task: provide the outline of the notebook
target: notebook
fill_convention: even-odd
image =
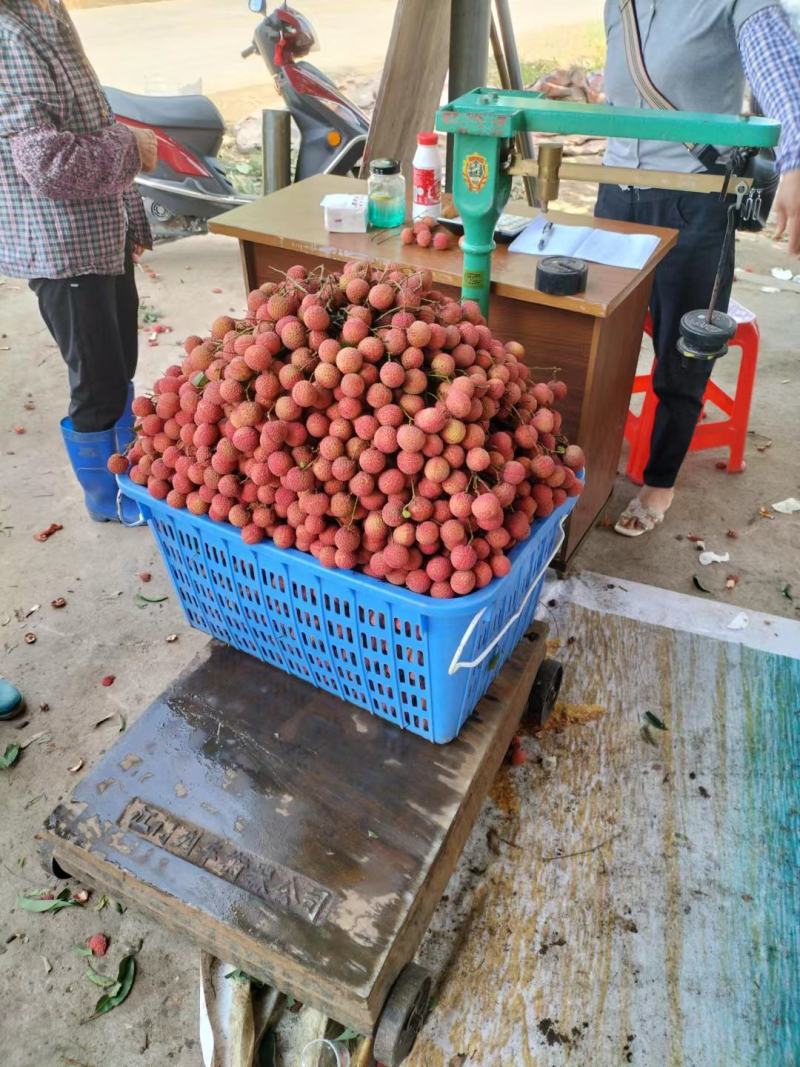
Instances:
[[[642,269],[659,244],[659,238],[655,235],[622,233],[585,226],[576,226],[558,223],[550,233],[544,249],[540,251],[538,245],[547,218],[539,214],[509,246],[509,251],[541,256],[558,255],[572,256],[592,262],[630,269]]]

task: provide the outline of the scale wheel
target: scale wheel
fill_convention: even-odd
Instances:
[[[388,996],[377,1025],[374,1041],[374,1058],[386,1067],[399,1067],[409,1054],[422,1027],[428,1007],[432,985],[432,977],[426,969],[414,963],[410,963],[405,966]]]
[[[541,727],[553,711],[561,686],[563,675],[563,667],[559,661],[552,659],[545,659],[542,663],[537,674],[530,692],[527,707],[527,719],[533,727]]]
[[[40,865],[48,877],[63,880],[73,877],[63,869],[55,857],[53,846],[48,840],[38,841],[37,849]]]

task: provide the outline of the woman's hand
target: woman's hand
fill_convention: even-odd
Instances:
[[[135,127],[128,127],[135,138],[139,152],[141,164],[141,170],[144,172],[149,172],[153,170],[157,163],[157,141],[154,133],[149,128]]]
[[[788,233],[788,252],[793,255],[800,255],[800,170],[791,170],[782,175],[778,191],[774,203],[774,211],[776,223],[776,231],[774,235],[774,240],[779,240],[783,237],[784,233]]]

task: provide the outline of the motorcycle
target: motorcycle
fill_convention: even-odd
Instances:
[[[204,95],[168,96],[146,96],[105,87],[106,95],[117,120],[130,126],[150,128],[156,136],[158,151],[157,168],[135,179],[156,236],[175,236],[206,231],[208,219],[256,198],[237,193],[218,157],[225,129],[224,119],[214,104]],[[315,173],[353,174],[361,163],[370,120],[338,90],[331,80],[303,57],[319,47],[311,21],[285,2],[268,14],[265,0],[247,0],[250,10],[263,16],[254,33],[253,43],[241,53],[243,59],[258,53],[270,72],[301,137],[293,179],[297,182]]]

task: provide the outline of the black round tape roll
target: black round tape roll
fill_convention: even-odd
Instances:
[[[540,291],[547,294],[563,296],[572,295],[585,291],[587,283],[588,271],[588,264],[581,259],[565,256],[549,256],[540,260],[536,270],[535,287]]]

